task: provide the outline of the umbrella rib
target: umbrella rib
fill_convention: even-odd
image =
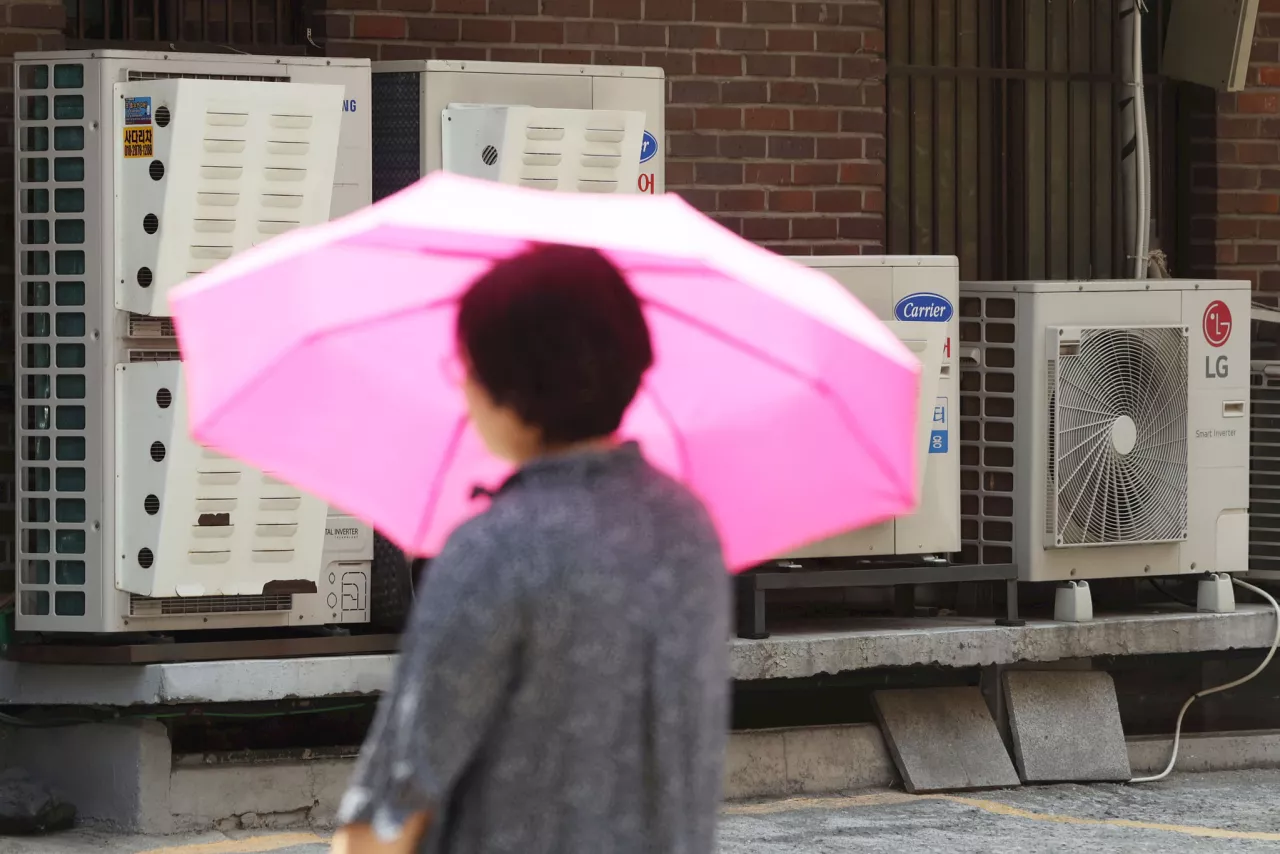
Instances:
[[[899,483],[894,470],[875,445],[866,441],[865,433],[858,421],[829,386],[820,379],[809,377],[755,345],[730,335],[692,315],[650,298],[642,298],[641,302],[699,329],[706,334],[755,357],[785,373],[809,385],[833,405],[848,429],[860,440],[870,456],[886,476],[901,489],[903,485]],[[909,495],[915,492],[909,487],[905,492]]]
[[[692,476],[692,465],[685,439],[669,409],[652,389],[646,385],[643,390],[653,403],[655,408],[671,430],[679,452],[682,471],[682,476],[686,478]]]
[[[424,511],[414,538],[414,549],[423,541],[426,533],[434,517],[443,487],[445,476],[453,462],[459,448],[468,422],[467,418],[463,417],[459,419],[454,428],[440,465],[437,470],[437,476],[431,480],[432,485]]]

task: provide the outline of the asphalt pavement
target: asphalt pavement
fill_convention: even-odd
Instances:
[[[892,792],[728,805],[723,818],[719,854],[834,854],[899,851],[957,854],[1019,854],[1086,851],[1096,854],[1185,851],[1207,852],[1280,851],[1280,771],[1249,771],[1183,775],[1155,785],[1060,785],[945,796],[913,796]],[[0,839],[0,854],[256,854],[325,854],[324,834],[308,831],[157,838],[122,837],[87,830],[41,839]]]

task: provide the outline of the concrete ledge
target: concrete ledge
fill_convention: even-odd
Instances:
[[[1184,611],[1105,617],[1078,625],[1036,620],[1023,627],[998,627],[988,619],[968,618],[901,619],[866,618],[820,623],[820,628],[789,632],[785,627],[766,641],[732,641],[732,676],[739,681],[805,677],[880,667],[928,665],[966,667],[1104,656],[1197,652],[1269,646],[1274,633],[1274,616],[1267,606],[1243,605],[1233,614],[1203,614]],[[0,662],[0,704],[116,706],[240,702],[369,695],[381,691],[390,681],[395,659],[391,654],[119,666],[77,666]]]
[[[271,759],[251,755],[238,761],[208,760],[201,756],[173,757],[165,729],[154,721],[29,731],[0,743],[0,769],[10,763],[25,766],[77,806],[82,820],[128,831],[153,835],[187,831],[330,826],[355,760],[340,755]],[[825,794],[902,786],[878,726],[860,725],[734,732],[729,740],[724,793],[727,801]],[[1280,767],[1280,731],[1195,735],[1184,738],[1177,768],[1179,773]],[[1129,758],[1136,776],[1162,770],[1168,759],[1171,738],[1141,737],[1127,740]]]

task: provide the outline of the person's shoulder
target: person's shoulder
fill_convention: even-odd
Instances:
[[[642,476],[643,492],[646,502],[660,514],[668,524],[684,530],[718,546],[718,536],[710,514],[702,500],[685,484],[646,462]]]

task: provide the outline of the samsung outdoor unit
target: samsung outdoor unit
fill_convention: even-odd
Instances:
[[[240,56],[71,52],[20,56],[17,63],[18,157],[18,600],[17,628],[45,632],[123,632],[356,622],[367,620],[372,531],[266,474],[198,446],[188,437],[182,372],[166,299],[170,289],[235,254],[282,233],[350,212],[370,202],[369,68],[363,61]]]
[[[1148,280],[961,284],[960,296],[961,472],[966,558],[983,563],[1016,562],[1023,580],[1070,582],[1073,589],[1087,579],[1243,572],[1247,569],[1249,518],[1249,283],[1229,281]]]
[[[952,436],[958,390],[954,344],[959,332],[955,303],[958,292],[958,259],[948,256],[851,256],[796,258],[830,275],[878,316],[912,349],[923,364],[921,394],[917,425],[918,471],[921,487],[921,504],[915,514],[831,538],[794,553],[791,558],[921,556],[945,557],[960,551],[959,451]]]
[[[376,200],[406,187],[429,172],[442,169],[479,178],[562,192],[663,193],[665,181],[661,142],[664,137],[665,81],[662,69],[477,62],[419,61],[373,64],[373,113],[374,195]]]

